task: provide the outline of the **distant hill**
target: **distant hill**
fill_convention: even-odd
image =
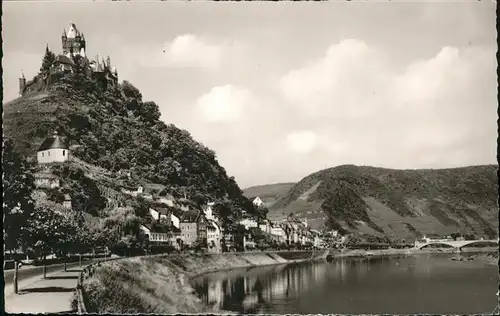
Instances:
[[[247,198],[256,197],[260,197],[264,203],[268,206],[272,205],[276,201],[281,197],[285,195],[296,183],[280,183],[264,185],[254,186],[243,189],[243,193]]]
[[[342,228],[350,231],[373,235],[400,238],[412,238],[425,234],[446,234],[456,232],[471,233],[480,236],[496,238],[498,230],[498,187],[497,166],[489,165],[458,168],[429,170],[396,170],[362,166],[344,165],[338,167],[322,170],[305,177],[270,207],[268,217],[273,218],[282,217],[291,213],[308,218],[309,224],[314,227]]]

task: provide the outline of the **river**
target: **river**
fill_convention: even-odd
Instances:
[[[451,255],[434,254],[400,257],[393,257],[362,259],[348,258],[325,262],[259,267],[211,273],[194,279],[192,285],[205,304],[216,307],[221,310],[238,313],[293,314],[337,313],[342,314],[354,313],[385,314],[456,314],[491,313],[499,300],[496,295],[498,288],[498,267],[477,260],[467,261],[451,261]]]

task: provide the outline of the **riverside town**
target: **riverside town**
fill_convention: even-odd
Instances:
[[[4,23],[3,180],[5,311],[9,313],[216,314],[360,314],[425,313],[496,314],[498,310],[498,166],[495,159],[496,122],[494,61],[495,31],[481,21],[494,19],[493,6],[484,3],[443,5],[405,3],[397,15],[396,4],[355,13],[354,6],[325,3],[329,10],[312,5],[297,27],[299,7],[290,3],[279,10],[261,5],[197,4],[189,8],[163,3],[73,4],[64,8],[60,3],[43,3],[44,24],[34,12],[43,4],[4,3]],[[417,52],[392,28],[396,25],[427,48]],[[463,30],[479,43],[463,45]],[[21,41],[15,39],[34,27],[40,30]],[[194,18],[211,11],[210,23]],[[397,16],[407,11],[416,13],[407,21]],[[67,20],[71,10],[76,23]],[[341,18],[338,9],[352,18]]]

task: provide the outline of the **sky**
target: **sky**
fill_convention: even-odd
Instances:
[[[60,35],[72,22],[86,35],[88,56],[110,56],[121,80],[128,80],[142,91],[143,99],[155,101],[160,107],[162,120],[189,131],[193,137],[215,151],[219,161],[243,188],[253,185],[297,181],[315,171],[344,164],[365,165],[398,169],[443,168],[496,163],[497,109],[495,5],[493,1],[451,2],[296,2],[159,2],[155,1],[97,2],[12,1],[3,3],[4,101],[18,97],[18,76],[22,70],[29,80],[38,72],[46,44],[56,53],[62,52]]]

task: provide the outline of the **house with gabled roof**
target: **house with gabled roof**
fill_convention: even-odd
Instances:
[[[208,203],[202,207],[202,209],[204,213],[207,220],[213,220],[217,222],[219,222],[219,220],[215,214],[214,213],[214,207],[215,203],[214,202],[210,202]]]
[[[222,251],[221,242],[223,236],[222,233],[222,229],[218,223],[216,221],[212,220],[208,220],[207,231],[207,248],[209,252],[216,252],[218,253]]]
[[[205,216],[201,211],[195,210],[190,210],[184,212],[180,219],[180,223],[181,237],[185,245],[192,245],[198,241],[206,242],[207,238],[207,230],[208,222]]]
[[[166,243],[171,244],[175,247],[176,239],[180,233],[180,231],[168,226],[159,224],[141,224],[140,227],[141,231],[145,234],[150,242],[159,243]]]
[[[259,198],[261,197],[255,196],[257,197],[253,197],[249,198],[250,202],[251,200],[253,204],[258,207],[264,207],[265,205],[265,203]]]
[[[182,212],[174,208],[167,208],[154,206],[149,208],[149,212],[150,212],[152,218],[156,221],[160,221],[164,220],[164,221],[168,222],[168,224],[180,229],[180,217],[182,213]]]

